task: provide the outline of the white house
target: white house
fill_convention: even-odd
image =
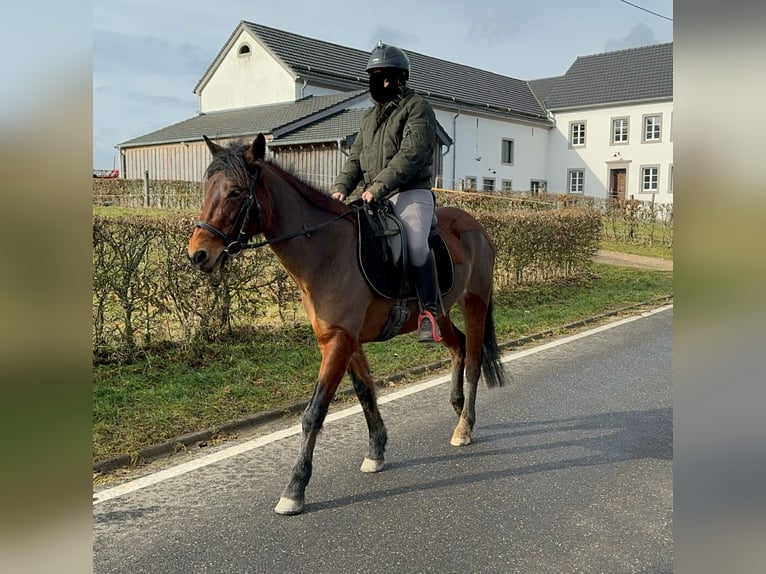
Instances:
[[[553,190],[598,197],[631,198],[672,204],[673,149],[672,138],[673,102],[672,97],[673,55],[672,44],[668,43],[582,57],[578,58],[564,76],[531,83],[556,123],[550,132],[547,159],[548,187]]]
[[[410,85],[433,105],[440,126],[435,157],[436,186],[457,189],[534,191],[544,189],[603,197],[624,183],[625,196],[651,199],[649,192],[656,180],[655,200],[673,201],[667,190],[673,160],[668,128],[672,111],[672,81],[661,90],[639,91],[635,79],[626,84],[630,98],[609,84],[625,82],[615,67],[631,68],[636,60],[651,68],[655,65],[672,79],[672,44],[610,53],[621,54],[598,93],[581,93],[583,73],[606,69],[601,60],[606,54],[579,58],[564,76],[528,82],[405,50],[411,61]],[[368,51],[354,49],[243,21],[235,29],[194,89],[201,103],[198,116],[116,145],[120,153],[122,178],[142,178],[147,171],[151,178],[200,181],[211,158],[201,136],[220,141],[251,138],[259,132],[266,134],[270,154],[319,187],[330,187],[358,130],[362,111],[373,104],[366,93]],[[636,136],[642,121],[659,114],[661,124],[658,144],[652,130],[646,142]],[[611,121],[627,117],[628,141],[609,142]],[[585,124],[585,143],[580,142],[580,129],[569,125]],[[638,184],[646,174],[647,182],[639,197]],[[575,130],[577,141],[569,145],[570,130]]]

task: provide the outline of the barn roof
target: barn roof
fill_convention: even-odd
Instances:
[[[213,139],[220,138],[232,138],[250,136],[259,132],[278,134],[301,128],[304,123],[324,119],[368,98],[366,90],[355,91],[323,96],[310,96],[295,102],[263,105],[246,108],[205,113],[119,144],[120,147],[134,147],[150,144],[154,145],[201,139],[203,134]]]
[[[568,108],[585,107],[650,100],[669,99],[673,97],[673,43],[666,43],[578,57],[563,77],[545,91],[543,101],[546,108],[553,111]],[[541,82],[535,89],[543,90],[547,87]]]

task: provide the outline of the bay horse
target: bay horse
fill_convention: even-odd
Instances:
[[[321,352],[321,362],[313,394],[302,416],[302,443],[291,476],[274,510],[280,514],[297,514],[304,510],[305,490],[312,474],[312,458],[317,437],[344,372],[348,372],[368,425],[369,450],[361,465],[361,472],[378,472],[383,469],[387,432],[377,406],[375,386],[362,345],[377,339],[395,302],[372,291],[357,263],[357,220],[350,215],[349,206],[308,185],[265,157],[266,141],[260,133],[251,144],[234,143],[224,148],[203,136],[213,158],[206,171],[201,216],[187,246],[187,255],[194,266],[207,273],[219,269],[226,259],[244,249],[269,245],[298,287]],[[475,404],[478,381],[482,372],[488,387],[503,386],[505,379],[495,335],[492,298],[495,251],[492,241],[480,224],[469,214],[454,207],[437,208],[438,229],[448,246],[454,267],[454,286],[443,298],[445,314],[437,320],[451,359],[451,403],[459,418],[451,438],[451,445],[460,446],[470,444],[475,420]],[[409,301],[409,316],[398,333],[412,332],[417,326],[417,301]],[[457,304],[464,318],[465,335],[452,322],[448,311]],[[261,233],[266,241],[249,245],[250,238]]]

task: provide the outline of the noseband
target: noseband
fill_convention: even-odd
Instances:
[[[247,230],[249,223],[252,209],[254,206],[259,223],[261,218],[261,207],[255,193],[255,187],[261,170],[256,170],[249,179],[249,185],[248,190],[238,210],[232,229],[233,232],[237,232],[237,237],[234,239],[216,227],[204,221],[197,221],[195,227],[204,229],[222,240],[225,246],[224,252],[230,256],[237,254],[244,249],[251,248],[247,243],[252,235]]]

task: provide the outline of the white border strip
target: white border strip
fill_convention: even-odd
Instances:
[[[93,505],[110,500],[221,461],[272,443],[301,433],[302,428],[300,423],[288,428],[268,434],[173,467],[94,493],[93,498]],[[593,335],[639,319],[663,312],[674,306],[670,304],[643,313],[599,326],[588,330],[527,349],[511,352],[500,360],[503,364]],[[410,385],[402,389],[378,398],[378,404],[385,404],[445,383],[450,380],[451,375],[447,374],[421,383]],[[330,414],[325,418],[326,423],[343,419],[362,412],[361,406],[357,405]]]

